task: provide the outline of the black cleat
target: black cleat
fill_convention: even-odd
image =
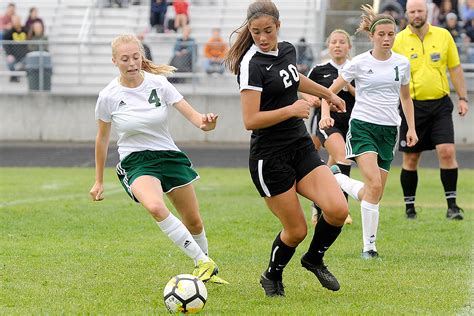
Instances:
[[[417,214],[415,210],[415,208],[410,208],[406,210],[406,218],[409,219],[415,219],[417,218]]]
[[[330,290],[335,291],[339,291],[340,287],[339,283],[336,278],[327,268],[324,263],[318,264],[314,264],[309,262],[305,260],[303,255],[301,259],[302,266],[311,272],[315,274],[322,286]]]
[[[379,257],[378,252],[373,250],[369,250],[369,251],[362,252],[361,257],[363,259],[368,260],[375,259]]]
[[[456,205],[454,205],[454,206],[447,209],[446,218],[450,220],[463,220],[463,215],[460,213],[465,211]]]
[[[261,274],[260,283],[261,285],[264,290],[267,297],[276,297],[280,296],[285,297],[284,285],[283,284],[281,280],[272,280],[268,279],[265,275],[265,273]]]

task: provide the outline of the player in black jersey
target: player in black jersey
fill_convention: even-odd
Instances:
[[[315,148],[303,120],[310,117],[310,103],[304,100],[298,100],[298,91],[322,97],[343,112],[345,106],[344,101],[324,87],[315,83],[296,71],[296,50],[289,42],[278,42],[277,35],[280,25],[278,8],[270,1],[260,1],[250,4],[247,13],[247,19],[241,28],[236,31],[238,35],[226,58],[226,64],[232,72],[238,75],[244,124],[247,130],[252,130],[249,163],[249,167],[253,182],[269,208],[280,221],[283,227],[274,240],[268,268],[261,274],[260,282],[267,296],[285,296],[282,278],[283,270],[293,255],[298,244],[303,241],[307,233],[307,223],[297,193],[319,204],[323,211],[323,215],[316,226],[314,235],[307,252],[301,259],[302,266],[314,273],[324,287],[336,292],[340,287],[338,281],[327,269],[323,261],[324,254],[340,233],[348,212],[347,203],[335,179]]]
[[[346,102],[346,112],[342,113],[335,112],[331,112],[331,116],[334,120],[334,124],[330,129],[323,130],[318,128],[320,117],[320,98],[312,95],[302,94],[303,98],[315,106],[310,124],[313,141],[319,150],[320,145],[325,147],[329,154],[328,165],[332,165],[337,164],[343,174],[350,176],[351,162],[345,158],[345,141],[351,112],[355,102],[355,90],[352,84],[348,84],[338,95]],[[344,66],[348,59],[351,46],[350,36],[346,31],[339,29],[335,29],[328,37],[326,41],[331,60],[326,63],[318,65],[312,68],[308,74],[308,78],[324,86],[329,88],[333,82],[338,76],[338,71]],[[321,210],[317,205],[313,203],[312,210],[312,221],[315,226],[321,214]],[[352,219],[349,213],[344,224],[352,224]],[[347,193],[345,195],[347,200]]]

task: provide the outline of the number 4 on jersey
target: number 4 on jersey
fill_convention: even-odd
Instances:
[[[149,103],[151,104],[155,104],[155,107],[159,107],[161,104],[160,99],[157,94],[156,89],[153,89],[150,94],[148,100]]]

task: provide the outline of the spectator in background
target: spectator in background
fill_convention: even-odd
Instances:
[[[41,21],[37,20],[31,24],[30,29],[29,28],[27,39],[33,41],[42,41],[47,42],[48,38],[45,34],[44,27]],[[48,51],[48,48],[47,43],[35,43],[33,42],[32,44],[28,44],[28,50],[29,52],[36,51]]]
[[[23,60],[25,56],[28,52],[27,46],[25,42],[27,39],[27,33],[24,27],[22,26],[20,16],[14,15],[11,20],[12,22],[12,28],[5,33],[3,37],[4,41],[13,41],[8,43],[3,42],[3,46],[6,55],[7,65],[10,71],[13,71],[23,69]],[[16,76],[10,76],[10,82],[19,82],[19,78]]]
[[[189,14],[188,10],[189,6],[188,2],[184,0],[173,0],[173,5],[175,13],[174,23],[174,27],[177,31],[180,27],[184,27],[189,24]]]
[[[474,19],[474,0],[466,0],[460,10],[462,20],[466,21],[466,22],[471,20]]]
[[[223,61],[224,57],[228,50],[228,46],[225,42],[220,35],[220,28],[213,28],[211,37],[206,43],[204,47],[204,57],[205,55],[204,64],[204,69],[208,74],[217,73],[223,74],[225,68]]]
[[[451,0],[443,0],[440,5],[439,8],[439,12],[437,18],[437,25],[444,25],[446,22],[446,18],[448,13],[453,12],[453,6]]]
[[[153,60],[152,56],[151,51],[148,45],[144,43],[145,33],[143,32],[139,34],[138,33],[137,37],[140,41],[144,49],[145,57],[147,59],[150,61],[154,61]]]
[[[197,46],[194,39],[190,37],[191,30],[189,26],[184,26],[182,30],[182,37],[176,40],[173,52],[173,56],[170,62],[170,65],[177,68],[176,72],[193,72],[195,62],[197,58]],[[177,83],[182,78],[170,78],[170,81]]]
[[[399,2],[392,0],[391,0],[383,2],[378,13],[392,16],[395,20],[398,29],[402,29],[398,26],[400,26],[400,21],[401,19],[404,15],[404,10],[402,6],[401,6]]]
[[[311,47],[307,45],[306,41],[304,37],[303,36],[295,46],[297,54],[296,62],[297,64],[297,68],[299,72],[306,75],[308,71],[311,67],[313,63],[314,58]]]
[[[151,2],[150,23],[152,28],[155,28],[157,33],[163,33],[164,31],[164,23],[166,12],[167,12],[168,4],[166,0],[152,0]]]
[[[38,22],[40,22],[44,31],[45,27],[43,20],[38,16],[38,9],[35,7],[31,7],[29,13],[29,15],[26,22],[25,23],[25,28],[28,33],[33,23]]]
[[[464,28],[466,35],[470,38],[470,42],[473,43],[474,43],[474,18],[470,20],[469,20],[465,23]]]
[[[471,46],[472,42],[469,36],[463,33],[464,34],[461,34],[462,41],[460,58],[462,63],[474,63],[474,46]]]
[[[449,31],[453,38],[456,43],[461,43],[462,41],[461,35],[462,33],[462,29],[460,25],[458,23],[458,19],[456,14],[452,12],[451,12],[446,15],[446,21],[444,25],[443,23],[443,27]]]
[[[14,3],[9,3],[6,9],[5,14],[0,17],[0,39],[4,38],[3,37],[4,32],[5,33],[12,28],[12,18],[15,14],[16,7]]]

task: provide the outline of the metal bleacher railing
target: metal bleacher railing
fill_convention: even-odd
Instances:
[[[68,42],[63,41],[57,42],[51,40],[47,42],[39,41],[12,42],[2,41],[3,47],[10,46],[7,51],[21,61],[12,67],[7,67],[12,58],[7,58],[5,48],[0,53],[0,93],[26,93],[30,91],[43,91],[68,94],[96,94],[118,74],[116,69],[111,62],[111,51],[109,42],[90,42],[77,40]],[[197,41],[194,51],[196,55],[190,58],[191,65],[174,64],[179,71],[169,77],[170,81],[177,85],[182,93],[219,94],[238,93],[236,78],[226,70],[223,74],[207,74],[203,67],[203,50],[204,42]],[[151,50],[153,59],[156,64],[169,64],[173,56],[174,39],[160,40],[153,37],[151,41],[145,41]],[[467,45],[460,44],[459,50],[469,92],[474,90],[474,44]],[[323,43],[308,43],[312,49],[314,57],[313,65],[328,59],[324,51],[319,50]],[[370,44],[365,42],[354,42],[352,56],[360,53],[370,48]],[[28,47],[35,46],[35,51],[29,52]]]

